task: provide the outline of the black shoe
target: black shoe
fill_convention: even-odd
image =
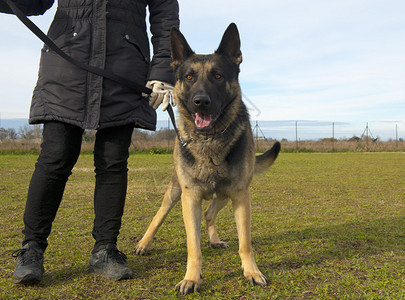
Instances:
[[[115,244],[110,243],[102,246],[96,250],[93,250],[89,263],[89,272],[103,275],[110,280],[117,280],[128,279],[132,277],[133,273],[131,269],[126,265],[126,260],[127,258],[125,254],[118,250]]]
[[[43,252],[40,246],[36,242],[32,241],[23,246],[22,249],[17,250],[12,253],[12,256],[17,258],[17,265],[13,276],[14,278],[14,283],[19,284],[34,284],[39,282],[42,280],[42,276],[44,272],[43,262],[44,262]]]

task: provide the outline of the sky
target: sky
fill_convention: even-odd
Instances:
[[[260,121],[290,121],[346,124],[361,124],[363,130],[367,121],[380,129],[398,127],[401,136],[405,136],[405,0],[264,0],[250,1],[230,0],[212,1],[179,0],[180,10],[180,29],[195,52],[203,54],[211,53],[216,49],[227,26],[232,22],[237,24],[241,37],[243,61],[241,65],[240,82],[252,119]],[[27,118],[33,89],[37,78],[40,50],[43,44],[21,24],[15,16],[0,14],[0,111],[2,119],[15,118]],[[30,18],[46,32],[55,12],[56,5],[44,15]],[[167,121],[167,115],[159,109],[158,118]]]

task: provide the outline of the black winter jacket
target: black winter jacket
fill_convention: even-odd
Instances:
[[[169,40],[170,30],[173,26],[179,27],[178,0],[59,0],[56,13],[47,35],[66,53],[81,62],[111,71],[141,84],[146,84],[147,80],[160,80],[174,84],[174,75],[170,66],[170,49]],[[60,121],[78,126],[84,129],[97,129],[134,123],[139,127],[155,131],[156,121],[156,112],[149,106],[148,101],[128,88],[110,80],[85,71],[70,64],[44,45],[42,50],[38,80],[32,98],[29,123],[34,124],[52,120]],[[29,14],[43,14],[52,4],[53,0],[18,0],[15,2]],[[150,52],[146,24],[146,9],[148,5],[150,28],[152,34],[153,58],[150,62]]]

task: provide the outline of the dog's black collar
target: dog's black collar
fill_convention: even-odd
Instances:
[[[186,147],[188,145],[189,141],[193,140],[190,138],[188,141],[184,140],[180,134],[178,134],[178,138],[180,143],[182,147]]]
[[[206,140],[201,141],[204,142],[205,142],[209,140],[209,138],[213,139],[214,138],[220,135],[221,135],[226,132],[229,127],[229,124],[228,126],[221,130],[213,133],[206,133]],[[191,141],[195,140],[190,134],[190,136],[188,140],[186,140],[179,134],[178,133],[178,138],[182,147],[186,147]]]
[[[228,129],[229,125],[228,126],[221,130],[213,133],[214,134],[208,134],[214,136],[215,138],[215,136],[223,134],[227,129]]]

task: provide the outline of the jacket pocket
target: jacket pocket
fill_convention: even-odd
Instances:
[[[148,64],[149,64],[150,60],[149,56],[146,52],[139,44],[135,38],[131,37],[131,35],[125,33],[123,37],[126,42],[136,49],[143,58],[144,62]]]
[[[91,30],[91,23],[87,20],[78,20],[72,25],[71,20],[65,19],[56,19],[52,24],[49,30],[48,35],[58,47],[68,55],[77,60],[83,63],[88,63],[90,55],[91,37],[92,37]],[[51,51],[47,45],[44,45],[43,52],[49,52]]]

